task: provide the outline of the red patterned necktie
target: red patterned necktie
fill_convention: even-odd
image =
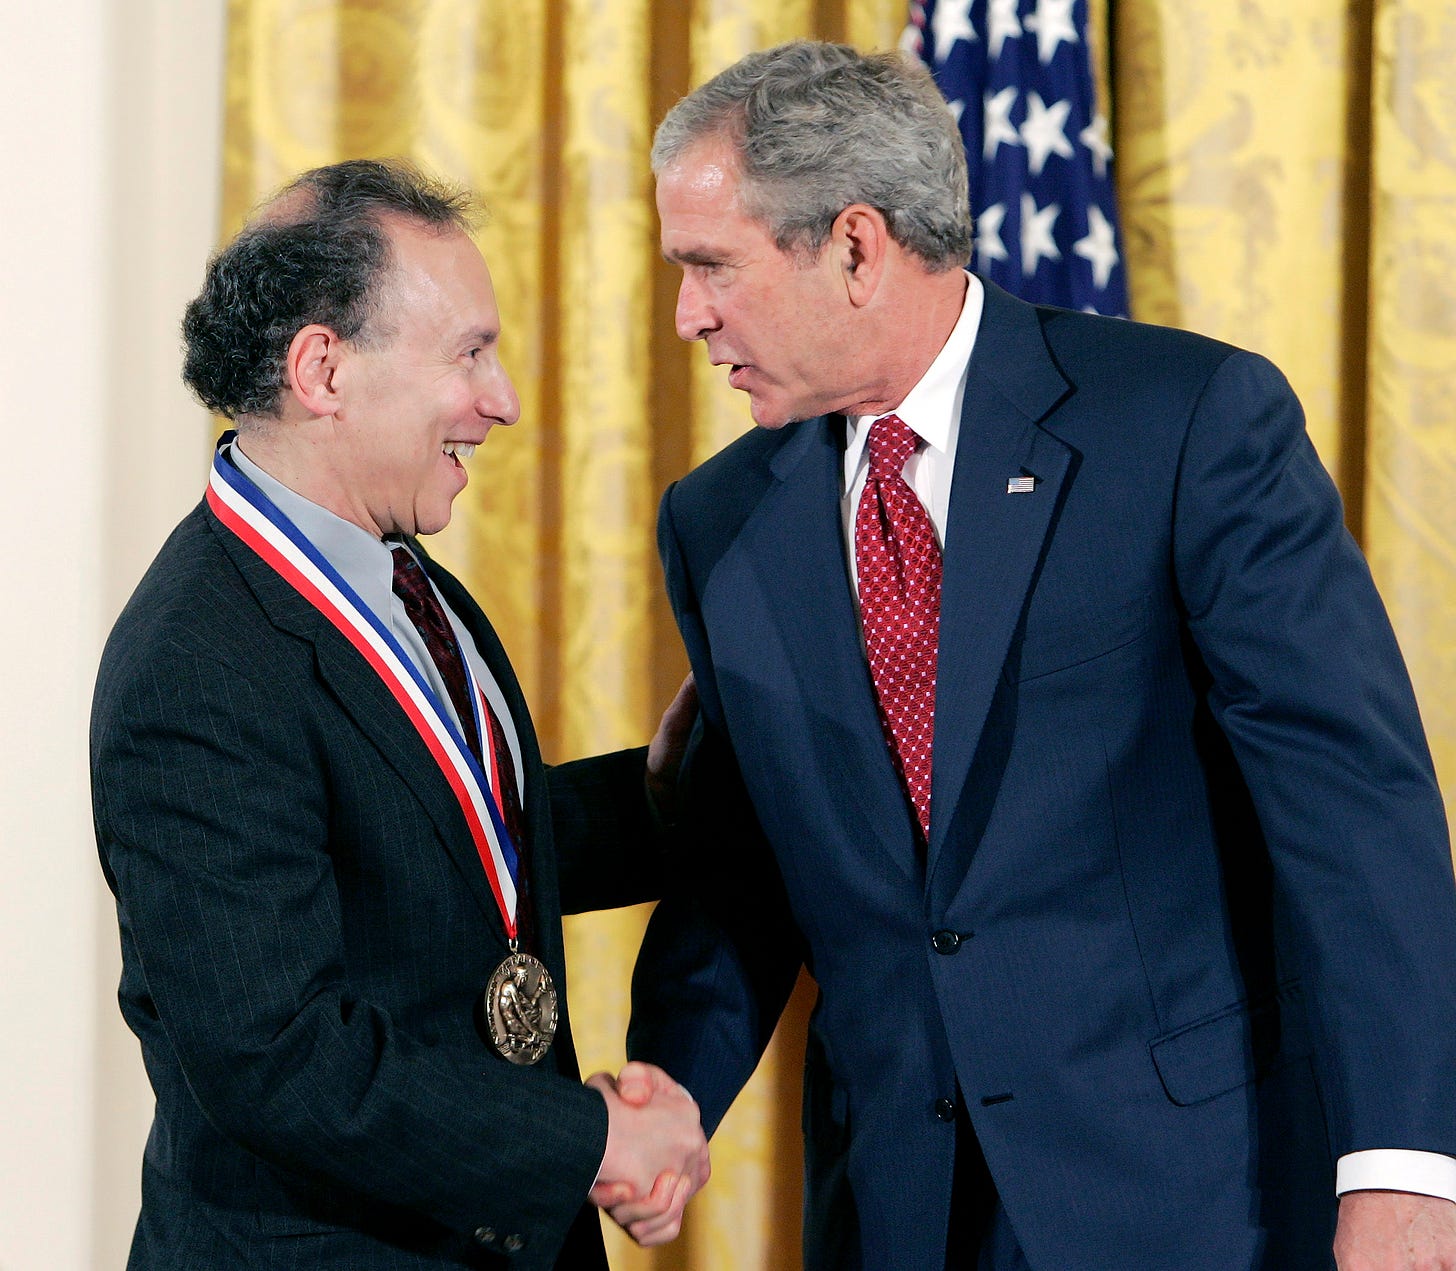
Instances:
[[[869,474],[855,514],[855,549],[862,627],[884,735],[926,841],[929,829],[936,673],[942,572],[941,553],[930,518],[903,476],[903,466],[918,444],[915,433],[893,413],[872,422],[868,440]]]
[[[469,747],[490,779],[490,765],[483,756],[470,701],[462,651],[443,608],[421,566],[406,547],[393,548],[393,591],[399,596],[410,619],[418,631],[445,684]],[[521,943],[525,943],[530,917],[525,859],[526,846],[525,823],[512,755],[501,724],[487,698],[482,694],[482,705],[490,736],[491,750],[498,770],[496,774],[501,815],[519,855],[517,920]]]

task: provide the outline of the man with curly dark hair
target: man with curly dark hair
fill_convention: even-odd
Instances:
[[[636,1065],[630,1104],[605,1073],[580,1082],[566,1011],[560,913],[645,900],[656,890],[657,834],[644,782],[670,778],[687,698],[671,710],[653,747],[545,769],[516,680],[494,631],[460,583],[430,559],[417,539],[446,525],[477,446],[520,413],[514,388],[496,353],[500,322],[488,268],[469,236],[471,200],[400,164],[354,161],[306,173],[266,205],[214,259],[185,319],[186,380],[205,403],[237,424],[219,444],[207,497],[171,535],[118,621],[102,660],[93,713],[94,822],[106,877],[117,897],[123,955],[120,1006],[139,1040],[157,1100],[132,1267],[604,1267],[595,1199],[645,1244],[674,1236],[687,1198],[706,1178],[706,1150],[695,1104],[659,1071]]]

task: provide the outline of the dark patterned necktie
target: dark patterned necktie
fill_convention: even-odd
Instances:
[[[406,547],[393,548],[393,590],[403,603],[407,614],[420,635],[445,685],[467,744],[477,760],[484,763],[470,696],[463,655],[442,606],[422,568]]]
[[[527,886],[525,822],[513,757],[502,726],[487,697],[480,699],[490,734],[491,751],[497,771],[492,775],[491,765],[483,755],[471,704],[462,651],[442,606],[421,566],[405,546],[393,548],[393,590],[403,603],[407,614],[419,633],[444,682],[459,720],[465,740],[496,790],[503,820],[519,857],[517,920],[521,943],[525,945],[531,913]]]
[[[869,474],[857,508],[854,533],[858,587],[864,637],[884,735],[926,841],[929,835],[935,693],[942,572],[941,553],[930,518],[902,474],[904,465],[917,446],[916,434],[893,413],[873,422],[868,439]]]

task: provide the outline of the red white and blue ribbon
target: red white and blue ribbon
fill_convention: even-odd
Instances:
[[[515,940],[519,855],[506,828],[492,784],[469,749],[450,714],[391,631],[293,523],[232,461],[228,452],[236,434],[230,431],[221,438],[214,459],[206,498],[218,519],[323,615],[364,658],[388,688],[439,765],[459,804],[502,916],[509,939]],[[489,737],[480,717],[480,691],[467,659],[463,659],[480,737]],[[499,770],[491,749],[492,776]]]

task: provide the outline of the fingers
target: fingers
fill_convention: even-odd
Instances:
[[[664,1171],[655,1179],[652,1187],[646,1196],[633,1199],[612,1207],[608,1211],[613,1220],[630,1232],[631,1226],[653,1223],[670,1213],[679,1182],[684,1177],[672,1171]]]
[[[694,677],[689,674],[661,718],[657,731],[649,744],[646,775],[647,787],[661,814],[666,815],[672,812],[674,786],[692,729],[697,710],[698,699]]]
[[[589,1195],[634,1239],[644,1245],[664,1243],[679,1234],[685,1205],[709,1177],[708,1150],[697,1105],[688,1092],[665,1071],[648,1063],[630,1062],[616,1078],[604,1072],[594,1073],[585,1083],[602,1094],[608,1113],[607,1143],[598,1178]]]
[[[637,1198],[635,1189],[626,1181],[605,1181],[596,1183],[589,1193],[589,1200],[598,1207],[609,1211],[633,1201]]]
[[[597,1090],[603,1095],[610,1105],[612,1097],[618,1093],[616,1080],[608,1073],[603,1070],[592,1074],[583,1082],[587,1086]]]
[[[664,713],[663,720],[690,726],[692,714],[696,708],[698,699],[694,675],[690,671],[677,691],[672,701]]]
[[[607,1212],[640,1245],[647,1247],[666,1243],[679,1236],[687,1202],[697,1190],[690,1176],[664,1172],[655,1182],[647,1200],[614,1207]]]
[[[643,1107],[658,1095],[684,1099],[696,1105],[688,1091],[657,1066],[640,1061],[628,1061],[615,1080],[615,1088],[618,1095],[623,1101],[635,1107]]]
[[[642,1107],[649,1103],[658,1090],[657,1075],[666,1076],[661,1070],[642,1062],[629,1062],[622,1069],[615,1082],[618,1095],[625,1102],[635,1107]]]
[[[684,1175],[678,1178],[669,1198],[667,1211],[660,1218],[643,1220],[630,1224],[626,1229],[635,1242],[645,1248],[668,1243],[680,1234],[687,1202],[695,1191],[690,1178]]]
[[[694,1193],[702,1189],[710,1179],[711,1173],[710,1157],[708,1148],[705,1143],[689,1172],[689,1176],[692,1180]]]

